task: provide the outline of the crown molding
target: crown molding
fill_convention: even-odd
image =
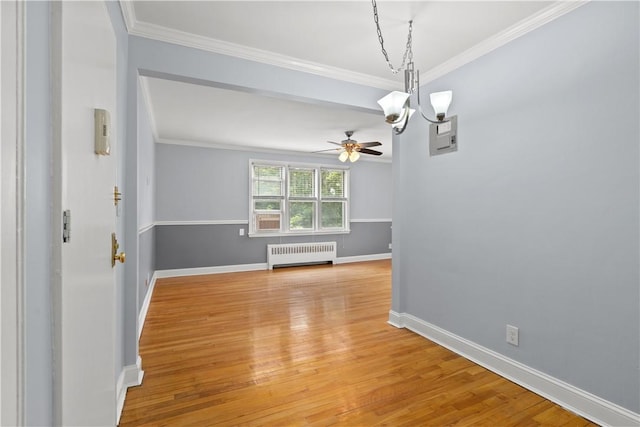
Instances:
[[[486,54],[564,15],[589,2],[591,0],[572,0],[568,1],[559,1],[543,9],[529,17],[481,42],[467,50],[445,62],[427,71],[420,74],[420,78],[421,86],[430,82]]]
[[[174,139],[164,138],[157,138],[156,143],[162,144],[187,146],[211,149],[238,151],[243,151],[260,153],[279,154],[283,154],[308,157],[310,156],[331,159],[336,159],[335,155],[330,154],[307,152],[303,152],[292,150],[280,149],[261,147],[214,143],[210,143],[202,141]],[[370,156],[365,157],[361,156],[358,162],[367,162],[391,163],[391,158]]]
[[[133,0],[120,0],[119,2],[124,19],[126,28],[128,33],[131,34],[131,32],[138,22],[135,13],[134,5],[133,4]]]
[[[129,34],[198,49],[211,52],[275,66],[301,72],[309,73],[329,78],[387,90],[401,90],[401,83],[396,81],[377,77],[309,61],[273,52],[206,37],[137,20],[132,5],[130,1],[123,1],[123,11]]]
[[[303,60],[285,55],[197,35],[137,20],[132,0],[120,1],[127,29],[129,34],[244,59],[349,82],[389,90],[402,90],[400,83],[395,81]],[[572,0],[570,1],[559,1],[497,34],[487,39],[436,67],[421,73],[420,80],[424,85],[524,35],[589,2],[591,0]]]
[[[387,90],[402,90],[400,82],[329,66],[276,53],[197,35],[145,22],[138,21],[132,0],[121,0],[120,4],[129,34],[239,58],[344,81]],[[589,2],[591,0],[563,0],[558,1],[503,31],[498,33],[445,62],[421,74],[420,79],[422,84],[428,83],[524,35]]]

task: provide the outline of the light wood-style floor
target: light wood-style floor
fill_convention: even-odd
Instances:
[[[389,260],[363,263],[289,268],[276,270],[164,279],[157,282],[139,347],[145,373],[142,386],[129,389],[120,426],[196,426],[219,425],[274,426],[316,425],[371,426],[457,426],[585,426],[593,424],[465,359],[407,330],[394,328],[387,323],[390,301],[391,268]]]

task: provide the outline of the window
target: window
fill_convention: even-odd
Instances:
[[[249,234],[254,235],[325,233],[348,232],[348,169],[320,166],[283,164],[254,161],[251,164],[250,227]]]
[[[344,187],[346,170],[322,169],[321,172],[321,225],[321,229],[345,229],[345,224],[346,199]]]
[[[280,166],[255,166],[253,169],[253,181],[252,186],[254,227],[256,231],[280,231],[282,227],[282,206],[284,191],[284,168]]]

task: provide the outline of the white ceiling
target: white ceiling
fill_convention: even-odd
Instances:
[[[390,72],[381,53],[374,22],[371,2],[365,1],[121,1],[128,29],[133,34],[200,47],[210,50],[386,89],[402,89],[401,77]],[[355,130],[354,139],[362,142],[376,140],[382,142],[383,158],[389,160],[391,153],[391,133],[382,116],[321,105],[145,77],[143,85],[153,118],[154,133],[159,142],[186,141],[191,143],[311,152],[332,147],[325,140],[342,141],[345,130]],[[576,7],[567,2],[521,1],[412,1],[378,1],[378,10],[386,49],[394,66],[399,66],[406,42],[408,21],[413,18],[413,48],[416,67],[421,70],[421,82],[435,78]],[[282,117],[288,117],[287,125],[282,125]]]

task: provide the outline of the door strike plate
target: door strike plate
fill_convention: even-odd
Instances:
[[[63,227],[62,231],[63,243],[69,242],[70,240],[70,235],[71,221],[70,210],[67,210],[63,211]]]

